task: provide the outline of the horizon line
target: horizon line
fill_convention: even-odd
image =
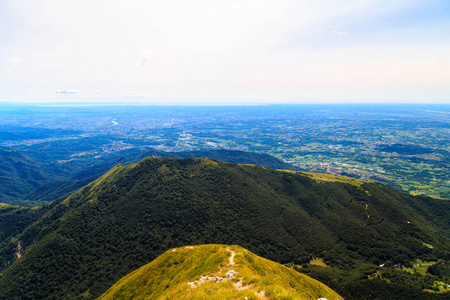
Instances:
[[[308,106],[315,105],[319,106],[332,105],[385,105],[389,106],[393,105],[404,106],[411,106],[418,105],[416,106],[429,105],[450,105],[450,103],[442,102],[367,102],[318,102],[316,103],[312,102],[290,103],[248,103],[244,102],[238,103],[229,102],[219,103],[207,103],[201,102],[193,103],[181,102],[173,103],[175,102],[163,103],[139,102],[92,102],[88,101],[54,102],[22,102],[0,101],[0,104],[11,106],[51,106],[55,107],[64,106],[64,107],[71,106],[200,106],[208,107],[225,106],[301,106],[303,105]]]

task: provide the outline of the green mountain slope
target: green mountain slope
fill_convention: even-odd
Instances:
[[[7,239],[15,236],[21,233],[24,229],[38,220],[54,205],[50,204],[45,206],[37,207],[28,207],[16,206],[3,203],[0,203],[0,243]]]
[[[38,187],[45,182],[49,180],[49,170],[45,165],[37,163],[37,162],[17,151],[2,147],[0,147],[0,202],[12,202],[15,200],[22,199],[30,191]]]
[[[288,163],[286,163],[279,159],[267,154],[233,150],[206,150],[204,151],[195,151],[173,152],[156,152],[150,151],[141,156],[139,160],[140,160],[146,157],[154,156],[176,158],[199,158],[204,157],[212,159],[231,163],[248,164],[257,165],[273,169],[299,170],[298,168]]]
[[[263,257],[283,263],[306,263],[314,256],[321,257],[330,265],[350,271],[363,262],[371,264],[403,264],[417,258],[428,260],[448,257],[450,246],[449,202],[423,197],[414,197],[379,184],[287,171],[278,171],[256,166],[231,164],[207,159],[186,159],[148,158],[135,165],[117,166],[101,177],[56,205],[42,218],[17,237],[26,249],[25,254],[3,273],[0,279],[0,297],[61,298],[97,297],[123,276],[151,261],[169,249],[186,245],[210,244],[238,244]],[[12,243],[1,248],[4,257],[11,258],[18,245]],[[345,290],[338,292],[346,298]]]
[[[323,284],[307,276],[272,261],[262,258],[239,246],[211,245],[202,245],[170,249],[150,263],[140,268],[121,279],[99,298],[103,300],[112,299],[244,299],[306,299],[316,299],[320,298],[333,299],[344,299]]]
[[[72,180],[84,180],[95,177],[95,179],[102,175],[118,164],[135,164],[148,157],[181,158],[201,158],[203,157],[230,163],[249,164],[257,165],[274,169],[296,170],[299,169],[290,164],[284,162],[274,157],[267,154],[249,152],[233,150],[216,150],[196,151],[174,152],[166,152],[153,150],[137,156],[127,155],[122,154],[112,157],[83,170],[73,176]]]
[[[11,265],[12,261],[17,258],[17,255],[22,255],[25,248],[20,240],[15,238],[26,228],[37,221],[57,203],[52,203],[38,207],[26,207],[6,204],[4,203],[0,203],[0,253],[2,268],[5,268]],[[15,245],[15,251],[11,253],[11,250],[4,252],[3,249],[10,249],[11,245]]]
[[[27,204],[40,204],[47,203],[61,197],[67,197],[72,193],[96,179],[118,164],[127,164],[136,163],[146,157],[156,156],[159,157],[182,158],[195,158],[206,157],[218,160],[232,163],[253,164],[275,169],[297,170],[294,166],[269,155],[265,154],[231,150],[220,150],[173,152],[149,151],[142,155],[142,150],[132,149],[111,154],[99,162],[91,162],[88,167],[79,166],[72,168],[72,172],[81,168],[80,170],[71,176],[67,175],[68,171],[64,165],[58,164],[53,166],[56,171],[60,176],[56,178],[45,178],[41,181],[36,183],[32,186],[25,186],[21,189],[14,189],[15,194],[10,197],[9,201],[25,200],[20,203]],[[49,173],[48,168],[43,171],[34,163],[29,166],[35,166],[35,170],[45,174]],[[19,176],[13,177],[9,174],[5,174],[5,178],[17,180],[22,180],[26,179]],[[0,191],[2,190],[2,186],[9,181],[0,182]],[[17,190],[22,191],[17,195]]]

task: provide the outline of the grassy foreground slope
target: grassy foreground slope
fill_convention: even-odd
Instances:
[[[304,299],[314,299],[323,298],[335,300],[343,298],[323,284],[307,276],[272,261],[262,258],[239,246],[211,245],[202,245],[170,249],[150,263],[140,268],[121,279],[99,298],[100,300],[114,299],[245,299]]]
[[[238,244],[261,256],[282,263],[306,263],[314,256],[323,258],[327,264],[347,270],[355,269],[362,261],[375,267],[381,264],[391,265],[407,263],[417,258],[428,261],[448,257],[450,246],[449,202],[423,197],[415,197],[375,183],[336,181],[289,171],[278,171],[256,166],[231,164],[204,158],[195,159],[148,158],[135,165],[117,166],[101,177],[54,206],[40,219],[16,237],[27,251],[3,272],[0,278],[0,298],[94,298],[100,296],[115,282],[127,274],[151,261],[169,249],[188,245],[211,244]],[[1,250],[2,257],[13,258],[18,242],[6,244]],[[422,287],[417,285],[416,290],[421,293]]]

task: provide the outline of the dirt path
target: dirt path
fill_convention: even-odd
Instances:
[[[209,281],[213,281],[216,283],[223,281],[231,280],[235,279],[234,273],[235,275],[237,272],[231,269],[226,273],[225,277],[219,277],[217,273],[213,276],[202,276],[199,280],[190,282],[188,282],[188,284],[191,288],[195,288],[196,286],[201,285]],[[231,253],[227,267],[231,267],[235,265],[234,258],[236,254],[236,251],[231,250],[230,248],[226,248],[227,251]],[[188,246],[190,247],[185,247],[188,249],[192,249],[193,247]],[[221,268],[219,273],[223,272]]]
[[[229,264],[227,265],[232,266],[234,266],[235,265],[234,260],[234,258],[236,254],[237,253],[229,248],[226,248],[227,251],[231,252],[231,256],[229,258]]]
[[[227,272],[226,277],[217,277],[217,275],[211,276],[202,276],[199,280],[187,283],[191,288],[195,288],[209,281],[212,281],[216,283],[223,281],[232,280],[236,279],[234,275],[238,273],[232,269]],[[247,285],[243,286],[242,278],[240,278],[236,281],[232,282],[233,287],[238,290],[244,290],[252,288],[252,284]],[[231,253],[229,258],[227,267],[235,266],[235,262],[234,259],[237,252],[230,249],[231,248],[226,248],[227,251]],[[263,290],[257,290],[259,291],[254,291],[255,295],[258,299],[269,300],[270,299]]]

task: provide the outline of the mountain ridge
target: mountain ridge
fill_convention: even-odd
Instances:
[[[147,263],[169,249],[186,245],[211,244],[239,244],[260,256],[279,262],[301,264],[309,261],[314,256],[321,257],[329,264],[350,270],[362,261],[373,265],[406,263],[416,258],[426,259],[444,257],[448,254],[450,220],[441,218],[449,213],[449,203],[425,197],[416,197],[396,191],[380,184],[367,182],[357,185],[345,182],[319,181],[297,172],[278,171],[257,166],[232,164],[204,158],[196,159],[146,158],[137,164],[125,166],[118,165],[101,177],[54,206],[39,220],[17,237],[27,250],[24,255],[3,272],[0,282],[0,296],[13,298],[22,295],[32,298],[41,298],[46,295],[54,297],[97,297],[116,281],[133,270]],[[1,248],[2,258],[13,259],[17,245],[11,243]],[[426,247],[424,243],[433,245],[433,249]]]
[[[14,204],[29,205],[44,204],[61,197],[65,197],[93,181],[118,164],[135,164],[147,157],[190,158],[206,157],[226,162],[259,165],[275,169],[299,170],[296,167],[267,154],[249,152],[234,150],[216,150],[173,152],[167,152],[152,150],[139,155],[137,151],[128,150],[120,152],[84,168],[69,176],[67,168],[59,164],[49,164],[39,163],[35,160],[18,151],[0,147],[0,154],[2,170],[0,170],[0,176],[3,180],[0,184],[0,202],[8,202]],[[12,153],[19,158],[12,161],[10,157]],[[18,160],[22,165],[17,165]]]
[[[221,245],[198,245],[170,249],[150,263],[145,265],[122,278],[104,293],[98,300],[119,299],[219,299],[314,299],[323,298],[337,300],[343,298],[323,284],[307,276],[286,267],[260,257],[239,246]]]

